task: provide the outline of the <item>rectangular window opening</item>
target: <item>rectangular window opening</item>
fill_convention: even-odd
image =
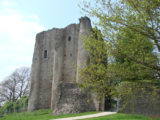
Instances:
[[[47,50],[45,50],[44,53],[44,58],[47,58]]]

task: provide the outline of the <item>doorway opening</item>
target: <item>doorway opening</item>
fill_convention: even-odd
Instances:
[[[105,97],[104,111],[116,111],[117,109],[117,100],[114,98],[113,98],[109,95]]]

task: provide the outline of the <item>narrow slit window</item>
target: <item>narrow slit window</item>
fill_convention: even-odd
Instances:
[[[68,41],[71,41],[71,36],[69,36],[68,39]]]
[[[45,50],[44,53],[44,58],[47,58],[47,50]]]

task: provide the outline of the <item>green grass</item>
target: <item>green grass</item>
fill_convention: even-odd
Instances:
[[[97,113],[99,112],[88,112],[77,114],[71,114],[59,115],[55,116],[51,115],[52,111],[53,110],[37,110],[39,111],[30,112],[16,113],[5,115],[4,117],[0,118],[0,120],[48,120],[56,118],[63,118],[70,117],[79,116],[91,114]],[[136,115],[126,114],[122,114],[118,113],[118,114],[111,115],[94,118],[86,119],[84,120],[160,120],[160,119],[152,119],[144,116]]]
[[[77,114],[68,114],[53,116],[52,114],[51,116],[52,110],[37,110],[39,111],[30,112],[14,113],[5,115],[4,117],[0,118],[0,120],[48,120],[56,118],[64,118],[69,117],[80,116],[85,115],[99,113],[97,112],[88,112]]]
[[[160,117],[159,119],[155,119],[144,116],[139,115],[125,114],[118,113],[118,114],[111,115],[94,118],[86,119],[83,120],[160,120]]]

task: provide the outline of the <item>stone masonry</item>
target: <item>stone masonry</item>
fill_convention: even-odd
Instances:
[[[36,38],[36,42],[34,51],[32,67],[31,76],[31,85],[28,106],[28,110],[31,111],[41,109],[54,109],[53,114],[56,115],[61,114],[76,113],[80,113],[82,112],[99,110],[103,111],[105,108],[105,98],[99,103],[96,98],[96,94],[92,94],[82,90],[78,87],[77,83],[79,83],[78,71],[77,68],[82,68],[84,64],[87,59],[87,51],[84,49],[83,44],[82,36],[87,35],[92,29],[90,19],[86,17],[83,17],[78,20],[80,20],[79,24],[72,24],[66,27],[61,29],[57,28],[54,28],[50,30],[41,32],[42,33],[37,34]],[[160,96],[160,92],[154,102],[152,98],[144,94],[140,94],[136,95],[134,102],[134,108],[133,103],[128,97],[128,103],[125,108],[121,110],[125,104],[123,100],[118,101],[118,105],[117,110],[120,112],[141,114],[145,115],[160,116],[160,104],[159,100]]]
[[[87,99],[91,99],[91,95],[87,95],[88,93],[85,94],[83,91],[79,90],[78,85],[74,84],[79,82],[78,78],[78,74],[76,66],[83,67],[85,61],[87,57],[87,53],[83,46],[83,41],[80,36],[87,35],[92,28],[91,27],[90,19],[86,17],[82,17],[79,24],[72,24],[66,27],[61,29],[57,28],[54,28],[50,30],[41,32],[42,33],[37,34],[36,38],[36,42],[34,51],[32,67],[31,76],[31,86],[28,107],[29,111],[40,109],[47,109],[51,108],[57,111],[53,114],[68,113],[68,110],[58,110],[59,106],[65,108],[63,104],[67,105],[68,98],[70,101],[70,113],[73,113],[73,111],[82,112],[84,111],[82,107],[88,108],[88,111],[99,109],[99,105],[96,99],[92,99],[91,103],[87,103]],[[83,101],[83,105],[76,108],[76,104],[80,104],[81,101]],[[71,86],[75,89],[68,88],[68,86]],[[73,103],[77,100],[80,103]],[[63,86],[63,90],[59,89]],[[79,95],[75,95],[78,91]],[[69,90],[73,92],[68,93]],[[59,99],[60,96],[64,98]]]

